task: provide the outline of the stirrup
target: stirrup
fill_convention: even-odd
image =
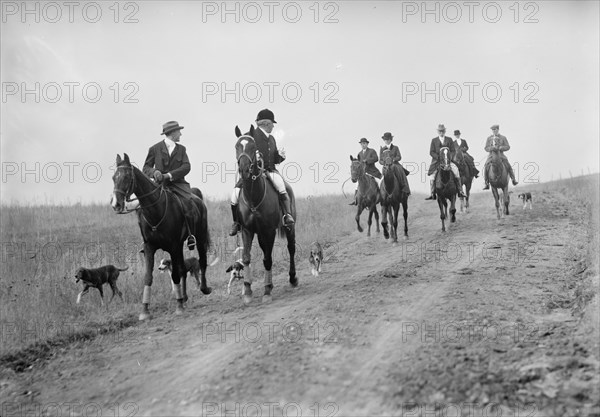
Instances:
[[[488,190],[490,188],[489,183],[487,185],[486,183],[483,189],[484,190]]]
[[[295,223],[295,221],[291,215],[292,214],[285,214],[282,219],[284,225],[289,227]],[[285,220],[287,219],[288,221]]]
[[[196,245],[196,239],[194,235],[190,234],[187,239],[187,246],[190,251],[194,250]]]

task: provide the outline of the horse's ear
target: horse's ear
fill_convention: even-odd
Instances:
[[[254,135],[254,132],[255,130],[253,125],[251,125],[249,130],[250,134],[253,138]]]
[[[350,155],[350,160],[353,161],[354,161],[354,159],[352,155]]]
[[[123,159],[125,163],[129,165],[130,163],[130,161],[128,156],[125,152],[124,155],[124,159]]]
[[[239,138],[242,134],[238,126],[236,125],[235,129],[235,133],[236,137],[238,137]]]
[[[117,156],[116,160],[117,164],[119,164],[123,161],[122,160],[119,154],[117,154]]]

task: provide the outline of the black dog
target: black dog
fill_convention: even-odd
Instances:
[[[106,265],[99,268],[91,269],[83,268],[79,268],[76,274],[76,282],[83,281],[84,288],[83,291],[78,294],[77,303],[79,304],[82,296],[88,293],[90,288],[94,287],[99,290],[101,297],[102,305],[104,305],[103,296],[103,291],[102,286],[107,283],[110,285],[112,292],[111,302],[116,294],[123,300],[121,291],[116,287],[116,282],[120,272],[128,269],[128,267],[120,269],[112,265]]]

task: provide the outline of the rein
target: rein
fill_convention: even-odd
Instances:
[[[141,208],[141,217],[152,229],[152,231],[156,231],[159,225],[163,222],[167,215],[168,203],[168,193],[166,193],[164,214],[156,225],[151,224],[144,215],[144,209],[157,205],[161,197],[165,191],[164,187],[157,187],[153,190],[145,194],[138,196],[134,199],[129,198],[134,191],[136,185],[134,168],[126,166],[117,166],[116,170],[121,168],[126,169],[131,169],[132,179],[125,192],[118,189],[112,190],[116,193],[124,195],[126,202],[132,202],[151,195],[160,189],[160,194],[155,203],[145,206],[145,207],[140,204],[137,208],[120,212],[119,214],[128,214]]]

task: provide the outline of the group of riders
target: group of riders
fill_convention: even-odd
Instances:
[[[192,193],[190,185],[185,179],[191,168],[185,147],[179,143],[184,128],[175,121],[169,121],[163,125],[162,134],[165,138],[150,148],[142,171],[158,184],[165,185],[183,200],[199,198]],[[264,170],[279,194],[281,207],[284,213],[283,222],[287,227],[295,223],[291,213],[290,202],[283,179],[275,166],[285,160],[285,152],[277,148],[276,140],[271,134],[276,123],[274,113],[268,109],[262,109],[256,117],[257,128],[254,132],[254,138],[258,151],[262,157]],[[431,182],[431,195],[425,200],[435,200],[435,176],[440,164],[439,157],[441,148],[448,148],[451,169],[453,173],[459,197],[463,197],[461,177],[456,161],[458,154],[462,153],[466,168],[477,179],[479,172],[475,166],[473,157],[468,154],[469,147],[458,129],[454,131],[455,140],[445,135],[446,131],[444,124],[439,124],[437,130],[438,135],[431,140],[430,153],[432,159],[427,175],[434,176]],[[384,177],[375,165],[378,161],[383,167],[383,175],[388,168],[393,169],[405,193],[411,194],[406,176],[409,172],[400,165],[401,155],[398,146],[392,144],[393,136],[389,131],[381,136],[385,145],[381,147],[379,157],[375,150],[368,147],[369,142],[365,137],[358,140],[362,148],[357,157],[365,166],[365,172],[381,181]],[[499,133],[499,125],[491,126],[492,134],[487,138],[485,149],[489,154],[484,167],[485,189],[489,189],[489,182],[487,173],[493,151],[497,153],[503,162],[512,180],[513,184],[517,185],[512,168],[504,153],[510,149],[507,138]],[[242,183],[240,178],[233,191],[231,197],[231,207],[233,222],[229,236],[235,236],[240,229],[237,204]],[[195,240],[191,235],[188,239],[188,248],[193,249]],[[351,204],[357,205],[356,198]],[[193,215],[186,212],[186,217]]]

